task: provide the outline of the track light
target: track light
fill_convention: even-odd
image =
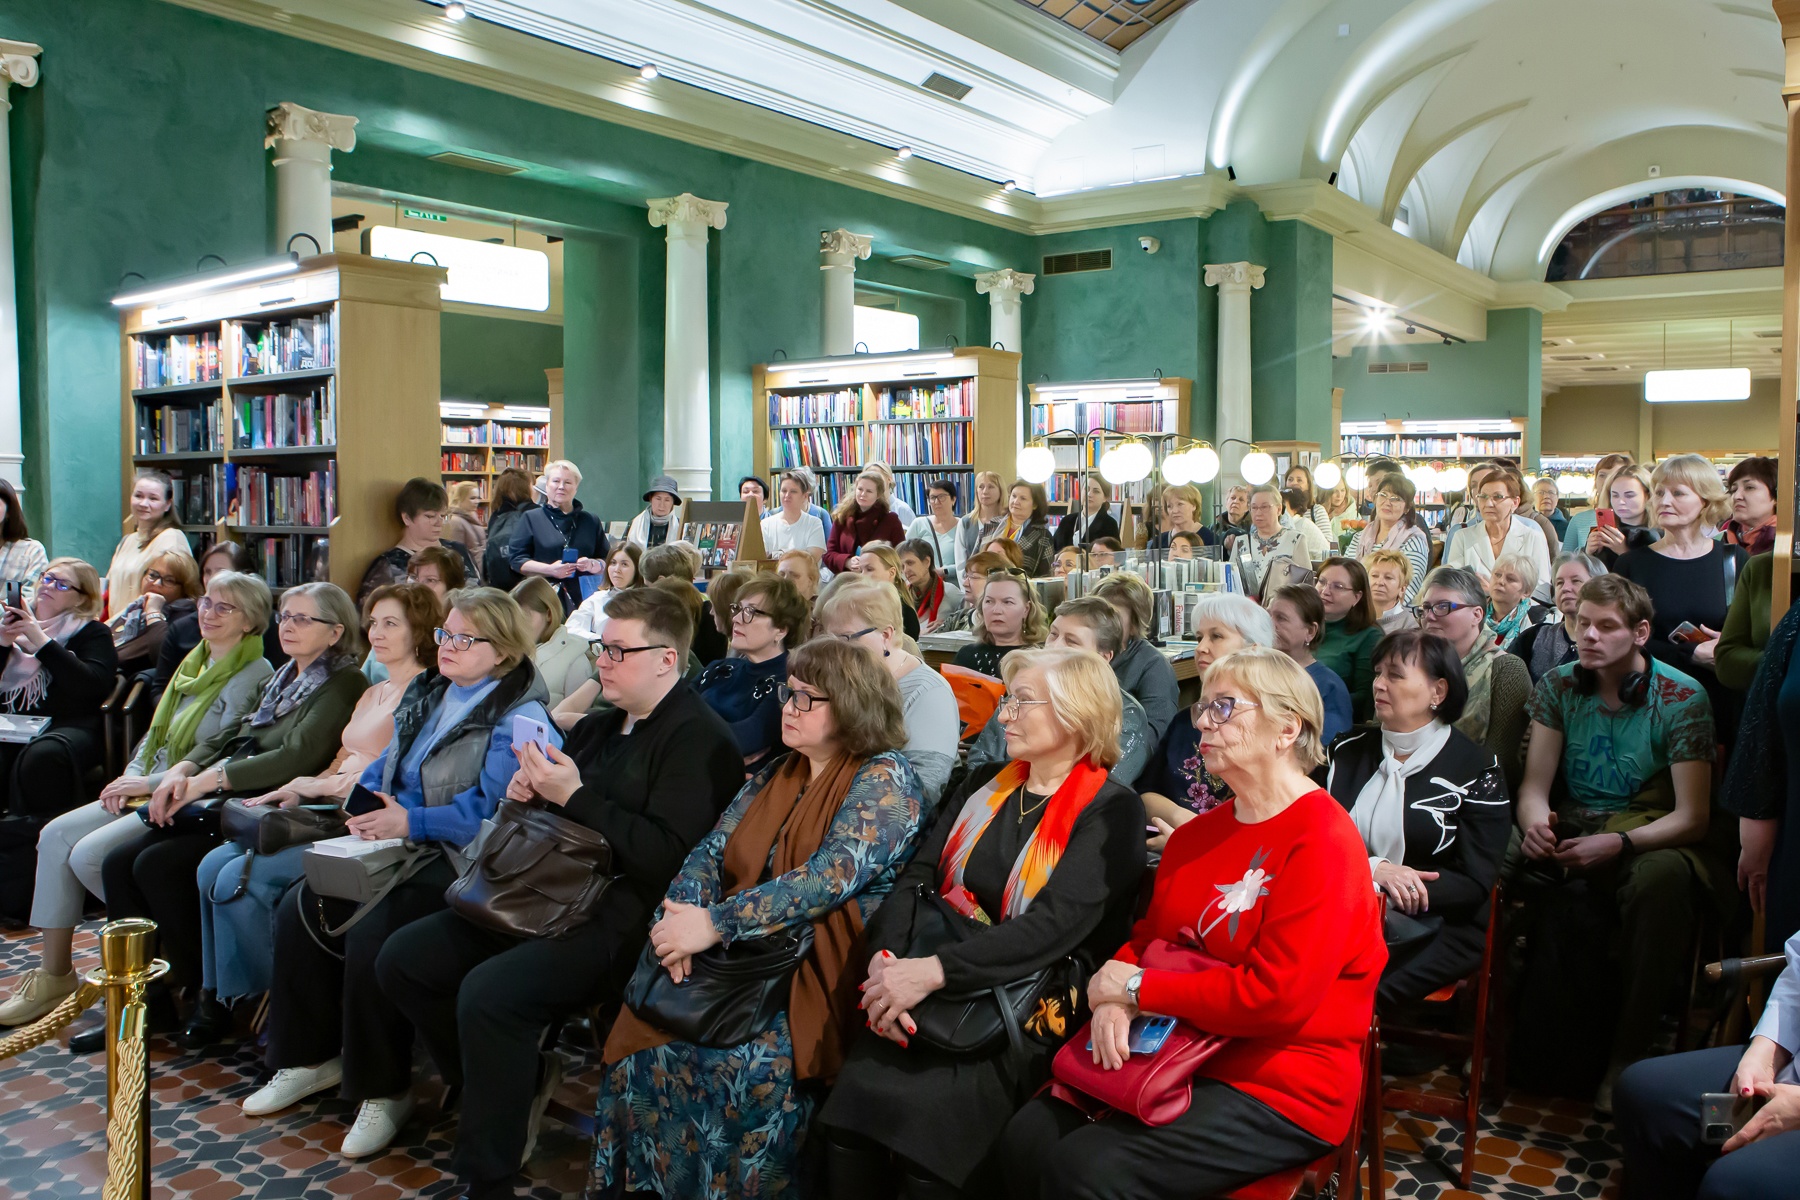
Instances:
[[[1413,335],[1418,332],[1417,328],[1414,324],[1408,323],[1405,327],[1405,332],[1409,335]]]
[[[641,79],[648,81],[656,79],[659,75],[659,69],[652,63],[645,63],[638,72]]]
[[[1013,192],[1017,187],[1016,181],[1009,179],[1001,183],[1001,188],[1003,192]]]
[[[913,149],[909,146],[902,146],[897,148],[895,152],[895,157],[902,160],[910,159],[914,153]]]
[[[443,7],[443,15],[447,20],[460,21],[466,18],[467,12],[465,5],[459,0],[449,0]]]

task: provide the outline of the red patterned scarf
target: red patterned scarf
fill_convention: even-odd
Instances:
[[[1003,920],[1022,914],[1053,872],[1063,852],[1077,818],[1108,779],[1108,772],[1084,757],[1049,799],[1044,815],[1014,863],[1005,888]],[[939,892],[950,905],[967,916],[992,921],[963,882],[969,856],[990,823],[1029,776],[1029,763],[1010,761],[988,784],[968,797],[947,840],[939,862],[943,872]]]

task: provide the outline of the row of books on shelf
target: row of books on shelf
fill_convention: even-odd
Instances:
[[[241,527],[273,525],[326,526],[336,518],[336,464],[334,459],[321,468],[303,473],[277,473],[266,468],[232,463],[214,464],[210,469],[208,482],[197,487],[191,476],[187,488],[190,494],[197,490],[211,506],[212,520]]]
[[[546,463],[545,453],[532,453],[510,450],[495,450],[491,456],[491,470],[496,473],[508,469],[517,469],[533,472],[541,471]]]
[[[442,423],[442,439],[445,444],[544,447],[549,446],[549,429],[547,425],[526,425],[496,422],[447,422]]]
[[[1179,429],[1178,400],[1170,399],[1106,402],[1064,401],[1035,404],[1031,407],[1032,437],[1042,437],[1054,430],[1073,430],[1081,434],[1100,429],[1111,429],[1126,433],[1152,433],[1175,432]]]
[[[893,466],[930,465],[934,463],[965,463],[970,461],[971,426],[965,423],[926,423],[915,425],[886,425],[877,427],[872,437],[877,457]],[[840,430],[835,432],[857,432],[852,430]]]
[[[241,449],[328,446],[336,445],[336,400],[334,383],[328,379],[325,385],[305,394],[237,395],[233,397],[234,423],[234,447]]]
[[[795,465],[818,467],[855,466],[867,461],[863,448],[862,430],[840,427],[836,428],[785,429],[774,431],[776,470]]]
[[[135,453],[141,455],[222,451],[224,432],[219,403],[214,401],[198,405],[136,405]]]
[[[485,453],[466,451],[444,451],[441,455],[441,471],[445,473],[484,473],[487,469],[487,457]]]
[[[769,424],[774,425],[798,425],[837,422],[856,422],[864,420],[864,395],[861,388],[789,395],[769,393]]]
[[[966,419],[973,416],[976,383],[971,378],[926,386],[898,386],[878,388],[871,392],[856,388],[793,394],[769,393],[769,422],[772,426],[900,420]]]
[[[875,420],[922,420],[972,417],[976,383],[972,378],[929,386],[895,387],[876,391]]]
[[[1519,455],[1523,452],[1522,437],[1484,437],[1468,436],[1436,437],[1389,435],[1344,435],[1340,438],[1341,452],[1361,456],[1389,456],[1405,458],[1484,458]]]
[[[257,572],[271,588],[283,588],[314,580],[329,580],[329,539],[325,535],[280,535],[251,538],[247,543],[258,565]]]
[[[173,334],[158,336],[142,336],[132,339],[134,388],[153,388],[219,381],[223,374],[219,332],[204,332],[195,334]]]
[[[172,474],[172,507],[181,524],[193,526],[211,525],[217,518],[218,510],[215,505],[214,474],[209,470]]]
[[[263,324],[244,324],[239,326],[241,342],[238,375],[243,376],[282,373],[331,367],[335,363],[331,316],[327,315]]]

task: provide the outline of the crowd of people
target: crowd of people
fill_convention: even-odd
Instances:
[[[922,515],[904,508],[886,464],[868,463],[827,512],[805,467],[742,481],[772,562],[707,573],[682,529],[677,481],[657,476],[620,537],[577,499],[582,472],[567,460],[497,478],[488,501],[415,478],[395,495],[399,542],[369,565],[356,598],[327,581],[272,592],[230,541],[192,556],[166,475],[137,477],[127,531],[105,573],[31,542],[10,488],[0,498],[0,711],[43,722],[28,740],[0,743],[0,913],[37,929],[36,964],[12,981],[0,1025],[32,1024],[78,987],[73,934],[86,913],[154,918],[170,973],[150,990],[149,1030],[198,1055],[255,1036],[268,1073],[241,1109],[265,1117],[330,1091],[356,1104],[340,1153],[380,1154],[414,1115],[416,1038],[460,1107],[452,1164],[469,1197],[512,1196],[564,1064],[545,1031],[589,1019],[603,1044],[591,1194],[1068,1197],[1213,1194],[1323,1156],[1350,1134],[1364,1045],[1375,1012],[1403,1014],[1480,967],[1491,921],[1515,942],[1513,1077],[1617,1111],[1633,1196],[1747,1195],[1800,1154],[1779,1134],[1800,1119],[1790,1059],[1800,1045],[1800,864],[1787,818],[1800,788],[1785,759],[1800,608],[1770,628],[1774,461],[1747,459],[1726,478],[1692,454],[1643,469],[1621,454],[1601,462],[1593,508],[1565,515],[1506,462],[1482,464],[1436,530],[1396,464],[1372,463],[1366,488],[1319,491],[1303,466],[1273,484],[1225,489],[1215,521],[1193,486],[1161,488],[1136,532],[1098,482],[1057,522],[1042,486],[979,472],[967,504],[952,479],[931,481]],[[1792,960],[1749,1049],[1664,1058],[1701,939],[1731,945],[1755,913]],[[1192,703],[1187,703],[1134,550],[1153,557],[1227,556],[1267,585],[1191,600]],[[1726,1088],[1765,1105],[1720,1161],[1672,1114]],[[1211,1036],[1171,1108],[1144,1108],[1118,1090],[1134,1064]],[[104,709],[122,678],[144,686],[146,730],[115,779],[104,770]],[[991,680],[998,702],[975,721],[916,639],[955,634],[954,668]],[[1047,606],[1044,579],[1099,571],[1088,593]],[[304,831],[272,847],[256,831],[279,812]]]

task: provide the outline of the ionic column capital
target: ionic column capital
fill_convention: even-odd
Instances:
[[[359,120],[352,116],[315,111],[291,102],[282,102],[268,111],[264,147],[273,147],[277,141],[316,142],[342,152],[351,152],[355,145],[355,128]]]
[[[1014,297],[1032,294],[1035,288],[1035,275],[1008,268],[989,272],[977,273],[974,277],[977,294],[1000,295],[1011,293]]]
[[[728,202],[704,200],[688,192],[672,197],[649,200],[649,223],[654,227],[674,226],[678,224],[697,225],[709,229],[722,229],[726,226]]]
[[[844,262],[870,259],[872,252],[872,240],[870,236],[860,235],[846,229],[841,228],[821,232],[819,250],[822,255],[841,257]]]
[[[1229,263],[1204,265],[1204,282],[1206,286],[1219,286],[1222,290],[1227,289],[1248,291],[1263,288],[1265,279],[1265,267],[1245,261]]]
[[[42,52],[41,46],[32,43],[0,39],[0,85],[15,84],[25,87],[32,87],[39,81],[40,73],[37,58]]]

